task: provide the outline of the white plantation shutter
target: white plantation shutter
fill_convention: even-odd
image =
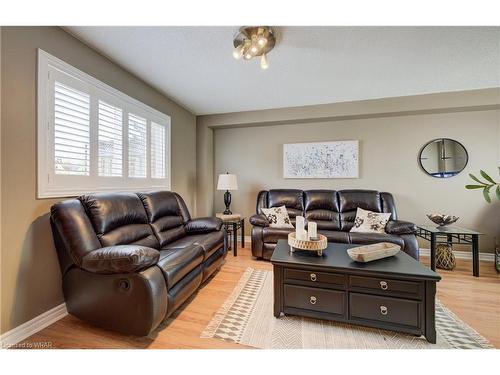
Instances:
[[[43,51],[38,50],[37,122],[38,171],[37,176],[38,198],[74,196],[91,192],[108,191],[141,191],[170,189],[170,117],[122,93]]]
[[[98,143],[99,161],[98,159],[99,176],[122,177],[123,151],[123,136],[122,132],[123,124],[123,118],[122,109],[111,105],[99,100],[98,117]]]
[[[128,130],[128,141],[129,139],[128,147],[129,163],[128,167],[129,171],[129,177],[140,178],[146,178],[147,148],[147,122],[145,118],[129,113]]]
[[[54,85],[54,170],[55,174],[68,175],[89,175],[90,171],[90,96],[87,94],[56,81]]]
[[[151,125],[151,139],[150,143],[151,157],[151,178],[165,178],[165,152],[166,154],[165,145],[165,126],[152,122]]]

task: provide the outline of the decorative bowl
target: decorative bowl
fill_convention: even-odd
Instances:
[[[436,213],[432,213],[434,214],[427,214],[427,216],[430,220],[436,224],[441,227],[454,223],[460,218],[452,215],[447,215]]]

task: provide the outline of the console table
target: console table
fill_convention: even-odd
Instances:
[[[466,244],[471,245],[472,249],[473,269],[473,274],[475,277],[479,277],[479,249],[478,245],[479,237],[482,233],[455,226],[438,227],[431,225],[417,225],[417,236],[430,241],[430,248],[431,268],[434,272],[436,269],[436,246],[438,243],[455,244]]]
[[[436,283],[441,279],[439,275],[402,251],[394,256],[367,263],[356,263],[347,255],[347,249],[358,245],[349,244],[329,243],[322,256],[298,251],[290,252],[290,248],[286,240],[279,240],[271,258],[274,276],[274,316],[279,318],[281,313],[349,323],[425,336],[430,343],[436,343],[435,316],[435,303]]]

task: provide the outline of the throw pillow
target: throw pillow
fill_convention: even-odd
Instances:
[[[266,208],[261,208],[262,212],[266,217],[269,222],[269,227],[280,228],[294,228],[290,220],[286,207],[284,205],[280,207]]]
[[[374,212],[362,209],[358,207],[354,224],[350,232],[373,233],[385,233],[385,227],[390,218],[391,213],[382,213]]]

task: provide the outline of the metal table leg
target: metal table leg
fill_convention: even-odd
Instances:
[[[245,237],[244,222],[244,218],[241,222],[241,247],[244,248],[245,244]]]
[[[472,235],[472,246],[473,266],[473,276],[478,277],[479,277],[479,251],[478,242],[479,236],[477,235]]]
[[[430,250],[431,264],[431,268],[434,272],[436,269],[436,235],[435,233],[431,233],[431,238],[430,245],[431,249]]]
[[[232,224],[233,228],[233,247],[234,245],[233,251],[233,255],[236,256],[237,256],[237,224],[236,222]]]

